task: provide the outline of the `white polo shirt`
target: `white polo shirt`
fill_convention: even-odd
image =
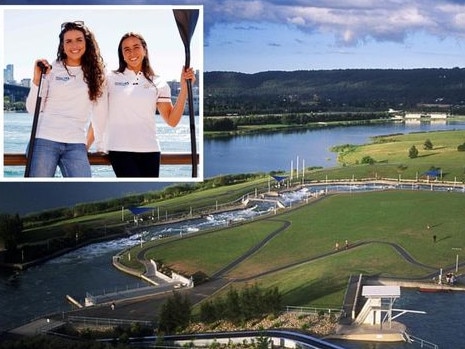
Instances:
[[[36,137],[63,143],[86,143],[86,136],[92,110],[94,103],[89,99],[88,92],[88,87],[83,78],[83,72],[80,66],[76,67],[68,67],[68,72],[62,63],[55,61],[52,65],[52,69],[50,73],[46,75],[42,83],[42,102],[38,121]],[[29,94],[26,101],[26,107],[29,113],[34,114],[38,90],[38,86],[32,84]]]
[[[108,108],[107,123],[105,131],[105,136],[107,143],[106,149],[110,151],[153,152],[160,151],[160,147],[156,132],[155,117],[157,102],[166,102],[171,103],[171,93],[169,85],[158,76],[153,77],[153,83],[146,79],[141,71],[137,74],[131,70],[127,69],[122,73],[111,72],[107,77],[108,103]]]

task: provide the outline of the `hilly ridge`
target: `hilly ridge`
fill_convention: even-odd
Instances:
[[[427,105],[439,108],[460,108],[464,103],[465,69],[457,68],[448,69],[438,68],[422,69],[356,69],[297,71],[269,71],[250,74],[235,72],[223,72],[217,71],[204,73],[204,100],[205,116],[211,116],[232,113],[243,115],[247,113],[265,113],[306,112],[336,110],[357,111],[364,110],[368,111],[385,110],[392,108],[414,109],[423,108]]]

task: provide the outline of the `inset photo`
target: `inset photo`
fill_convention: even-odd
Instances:
[[[3,180],[48,181],[149,181],[180,182],[203,181],[203,6],[105,6],[2,6],[4,47],[1,61],[4,66],[3,83]]]

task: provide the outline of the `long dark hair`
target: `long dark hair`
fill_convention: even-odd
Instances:
[[[102,95],[105,78],[104,65],[103,59],[101,56],[99,47],[93,34],[84,24],[83,22],[78,21],[74,22],[67,22],[63,24],[59,37],[59,44],[57,52],[57,61],[60,61],[64,63],[67,57],[64,51],[64,36],[67,31],[74,30],[81,31],[84,35],[86,46],[85,54],[81,57],[81,66],[84,76],[84,80],[88,86],[88,93],[90,101],[94,101]]]
[[[151,67],[148,53],[147,44],[144,38],[140,34],[132,32],[127,32],[129,33],[124,34],[119,43],[118,50],[119,68],[114,72],[123,73],[127,66],[127,64],[124,59],[123,53],[122,46],[124,40],[130,37],[134,37],[140,40],[144,49],[146,53],[144,58],[142,62],[142,73],[146,79],[153,83],[153,77],[156,75]]]

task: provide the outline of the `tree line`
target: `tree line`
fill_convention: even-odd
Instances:
[[[388,111],[381,111],[379,112],[324,112],[316,113],[312,112],[308,113],[271,114],[263,115],[250,115],[244,116],[236,115],[232,115],[221,117],[210,117],[204,119],[204,131],[220,132],[231,131],[236,131],[239,126],[281,125],[292,126],[299,126],[322,122],[325,123],[337,121],[340,122],[353,122],[355,121],[366,122],[370,120],[376,120],[389,118]]]
[[[236,72],[204,72],[204,116],[211,116],[275,114],[298,113],[322,113],[332,111],[345,112],[370,111],[386,111],[390,108],[414,111],[446,111],[455,114],[464,113],[465,103],[463,97],[463,91],[465,79],[465,69],[459,68],[446,69],[438,68],[429,69],[352,69],[301,71],[271,71],[248,74]]]
[[[263,289],[256,285],[246,287],[239,291],[232,287],[230,288],[225,296],[206,301],[201,304],[200,311],[198,318],[203,323],[211,324],[222,320],[231,322],[235,325],[239,325],[249,320],[261,318],[266,315],[271,314],[278,315],[282,310],[282,296],[277,287],[269,289]],[[179,292],[174,292],[163,305],[160,313],[158,329],[161,333],[169,334],[178,332],[183,330],[188,326],[190,322],[195,320],[192,314],[192,306],[190,301],[186,296],[182,296]]]

